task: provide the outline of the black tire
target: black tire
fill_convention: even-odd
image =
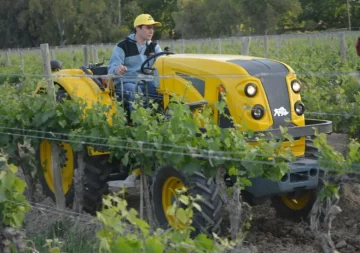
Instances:
[[[307,137],[305,141],[305,157],[312,159],[318,159],[319,155],[318,149],[315,146],[313,140],[309,137]]]
[[[317,198],[317,189],[313,189],[305,191],[308,192],[309,196],[307,203],[301,209],[297,210],[291,208],[287,205],[286,204],[281,196],[275,196],[271,198],[271,206],[275,209],[276,213],[276,216],[280,218],[298,222],[299,221],[303,220],[307,220],[310,212],[311,212],[313,206]]]
[[[84,172],[84,184],[83,209],[90,214],[95,215],[97,210],[101,210],[102,206],[102,200],[103,196],[109,193],[107,182],[109,176],[112,171],[112,165],[108,161],[109,155],[102,155],[100,156],[86,156],[84,161],[85,165]]]
[[[193,221],[192,225],[195,229],[192,234],[193,237],[200,233],[206,233],[211,236],[213,232],[217,234],[221,234],[221,226],[222,218],[221,211],[223,203],[218,193],[218,189],[213,179],[206,179],[203,174],[197,172],[190,176],[185,177],[184,174],[170,166],[166,166],[158,170],[157,171],[153,179],[152,190],[152,194],[155,216],[160,226],[165,229],[170,227],[165,215],[162,204],[162,188],[166,180],[171,177],[176,177],[182,181],[184,185],[188,187],[189,192],[192,196],[201,195],[204,201],[198,202],[202,210],[200,213],[197,209],[194,209]]]
[[[69,94],[68,94],[64,88],[60,87],[57,92],[56,95],[56,102],[62,102],[63,99],[70,100],[71,100],[71,98]]]

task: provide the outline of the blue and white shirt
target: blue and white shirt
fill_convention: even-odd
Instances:
[[[162,51],[161,47],[156,43],[149,40],[143,45],[138,43],[135,38],[135,33],[131,34],[125,39],[119,42],[114,48],[108,67],[108,73],[111,74],[116,75],[115,71],[120,65],[124,65],[127,67],[127,71],[124,75],[124,82],[136,82],[138,73],[140,75],[140,69],[143,62],[153,53],[163,52]],[[155,60],[149,61],[149,66],[152,66]],[[120,80],[114,80],[116,85]]]

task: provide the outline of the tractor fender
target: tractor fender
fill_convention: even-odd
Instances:
[[[106,88],[102,90],[100,88],[92,79],[91,76],[87,75],[80,69],[69,69],[58,71],[52,75],[52,79],[55,85],[57,85],[64,89],[69,95],[72,98],[80,98],[84,100],[87,104],[87,108],[91,108],[92,104],[98,102],[105,104],[110,106],[113,105],[113,100],[110,89]],[[45,79],[42,79],[38,84],[34,95],[47,90],[47,83]]]

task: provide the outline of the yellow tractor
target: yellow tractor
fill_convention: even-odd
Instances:
[[[203,105],[212,107],[214,118],[221,128],[232,128],[235,124],[246,125],[249,129],[276,137],[281,136],[280,127],[285,125],[295,140],[291,150],[298,160],[290,164],[291,170],[277,182],[259,178],[252,179],[252,186],[245,189],[244,196],[249,203],[256,204],[262,203],[266,199],[271,198],[273,206],[280,217],[297,219],[305,217],[311,209],[316,197],[316,191],[321,171],[317,162],[316,149],[308,143],[316,128],[321,133],[330,133],[332,129],[332,122],[324,120],[304,119],[305,107],[301,100],[300,92],[302,85],[291,67],[281,62],[263,58],[235,55],[176,54],[166,51],[149,56],[139,73],[156,79],[159,84],[158,91],[162,96],[161,104],[165,109],[170,102],[172,94],[181,94],[191,106]],[[190,176],[185,176],[181,171],[169,165],[161,168],[156,168],[155,175],[152,179],[151,193],[154,210],[157,220],[162,227],[177,226],[173,216],[168,215],[166,211],[173,201],[174,190],[189,185],[193,194],[199,194],[205,199],[201,204],[202,212],[195,214],[193,224],[197,231],[220,233],[222,200],[218,194],[217,186],[212,178],[208,179],[199,171]],[[107,67],[95,63],[75,69],[65,69],[57,70],[58,77],[53,78],[54,85],[59,86],[58,97],[79,97],[92,101],[97,101],[112,106],[115,102],[112,82],[107,82],[99,76],[107,74]],[[106,153],[88,154],[85,159],[84,209],[93,214],[101,204],[102,195],[108,191],[108,187],[131,181],[129,173],[116,159],[110,164]],[[76,168],[76,160],[70,145],[63,142],[62,147],[66,158],[62,164],[63,189],[68,204],[72,203],[74,193],[73,184],[74,169]],[[50,141],[44,140],[40,144],[39,159],[44,166],[44,189],[50,196],[54,196],[54,187],[49,160],[51,160]],[[226,91],[226,102],[225,113],[232,117],[233,121],[220,115],[215,105],[220,100],[222,91]],[[156,76],[149,75],[147,63],[155,60],[151,69]],[[231,177],[223,179],[231,185]]]

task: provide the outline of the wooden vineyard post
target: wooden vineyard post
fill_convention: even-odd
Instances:
[[[222,47],[221,40],[219,37],[218,42],[218,54],[222,54]]]
[[[97,48],[94,46],[93,47],[93,51],[94,59],[93,57],[94,62],[93,60],[94,63],[99,63],[98,56]]]
[[[87,66],[88,66],[89,62],[88,55],[88,48],[85,44],[83,51],[84,49],[83,53],[84,51],[84,65]]]
[[[23,51],[20,51],[20,65],[22,73],[23,75],[24,73],[24,56]]]
[[[264,37],[264,58],[268,58],[269,54],[268,41],[268,37],[267,32]]]
[[[10,48],[6,53],[6,66],[10,66],[11,65],[10,54]]]
[[[346,61],[346,55],[345,40],[345,34],[343,32],[339,35],[340,47],[340,53],[341,61],[344,62]]]
[[[58,209],[65,209],[66,207],[65,202],[65,198],[62,187],[62,178],[59,161],[59,150],[58,146],[56,142],[52,141],[51,144],[51,164],[53,180],[56,201],[56,205]],[[52,99],[55,107],[56,100],[55,91],[53,82],[51,76],[52,75],[51,70],[49,52],[49,47],[47,43],[45,44],[41,44],[40,46],[42,58],[43,69],[46,81],[47,81],[47,93],[51,100]]]
[[[54,49],[50,51],[51,56],[51,60],[56,60]]]
[[[251,37],[243,37],[241,43],[241,54],[244,55],[249,55],[249,51],[250,45]]]
[[[84,194],[82,185],[83,187],[84,181],[83,183],[84,173],[85,164],[84,161],[84,153],[82,152],[78,152],[77,155],[76,160],[77,158],[77,164],[78,168],[75,170],[74,181],[75,196],[74,197],[73,210],[78,213],[81,213],[83,205],[83,196]]]

